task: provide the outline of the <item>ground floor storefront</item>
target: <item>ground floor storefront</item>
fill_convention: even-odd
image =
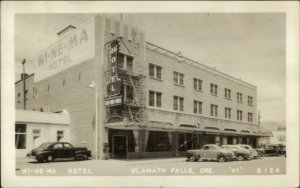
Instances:
[[[114,129],[108,128],[108,141],[110,158],[145,158],[166,157],[181,156],[185,155],[186,151],[190,149],[197,149],[201,148],[204,144],[216,144],[220,145],[227,144],[245,144],[257,147],[259,137],[254,135],[248,135],[226,134],[209,132],[193,131],[176,130],[168,131],[170,130],[165,130],[129,129]]]

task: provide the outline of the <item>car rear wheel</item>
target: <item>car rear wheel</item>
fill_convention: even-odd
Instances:
[[[218,159],[219,162],[225,162],[226,160],[227,159],[223,156],[219,156]]]
[[[54,159],[52,155],[49,155],[47,158],[48,163],[49,162],[52,162]]]
[[[238,155],[237,158],[237,160],[242,161],[244,160],[244,156],[242,155]]]

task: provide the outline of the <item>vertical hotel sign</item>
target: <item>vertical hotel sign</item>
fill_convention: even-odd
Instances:
[[[54,75],[71,67],[91,59],[95,56],[95,22],[94,18],[88,21],[84,24],[68,34],[39,53],[36,58],[36,64],[37,68],[35,74],[35,82],[39,81]]]
[[[117,40],[113,40],[110,45],[110,51],[111,57],[109,61],[111,69],[110,70],[110,75],[109,79],[107,83],[107,91],[108,97],[105,102],[106,106],[111,106],[118,105],[122,104],[121,88],[122,86],[121,82],[121,78],[118,77],[118,54],[120,46],[119,45],[119,41]]]

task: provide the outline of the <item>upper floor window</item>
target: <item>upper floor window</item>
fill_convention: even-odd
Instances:
[[[225,107],[225,118],[230,119],[231,119],[231,108]]]
[[[231,90],[227,88],[225,88],[225,98],[227,99],[231,99]]]
[[[253,120],[253,113],[248,113],[248,122],[252,122]]]
[[[184,98],[182,97],[174,96],[173,98],[174,102],[173,105],[173,109],[176,110],[183,111],[184,109]]]
[[[210,113],[211,111],[210,115],[213,116],[218,116],[218,106],[213,104],[211,104],[210,109]]]
[[[203,102],[199,101],[194,100],[194,113],[197,113],[202,114],[202,103]]]
[[[251,106],[253,105],[253,97],[249,96],[248,97],[248,105],[252,105]]]
[[[202,91],[202,80],[195,78],[194,79],[194,88],[195,90]]]
[[[180,73],[174,71],[173,74],[173,76],[174,84],[177,85],[183,86],[184,82],[184,74]]]
[[[127,101],[133,101],[134,97],[134,93],[133,88],[131,85],[124,85],[123,92],[124,100]]]
[[[133,70],[133,57],[131,57],[131,56],[120,53],[118,55],[118,68],[121,69],[126,70],[132,72]]]
[[[218,86],[216,84],[212,84],[211,82],[210,87],[210,93],[214,95],[217,95],[218,93]]]
[[[161,92],[149,91],[149,106],[152,106],[161,107],[161,100],[162,94]]]
[[[162,67],[158,66],[159,65],[149,64],[149,76],[154,78],[161,79],[162,79]]]
[[[243,99],[242,100],[243,94],[238,92],[237,93],[237,101],[240,103],[242,103]]]
[[[237,110],[237,120],[242,121],[243,111],[239,110]]]

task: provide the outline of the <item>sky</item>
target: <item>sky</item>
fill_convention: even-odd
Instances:
[[[282,13],[134,13],[130,14],[108,14],[116,19],[122,19],[123,23],[128,23],[138,27],[142,30],[146,32],[146,41],[162,47],[174,52],[180,51],[182,55],[186,57],[230,75],[257,86],[257,98],[258,109],[262,115],[261,122],[279,122],[285,125],[285,92],[286,46],[285,15]],[[38,52],[45,48],[58,39],[57,33],[69,25],[78,26],[96,14],[22,14],[15,17],[15,78],[19,81],[22,70],[22,59],[26,58],[26,73],[33,73],[35,69],[34,61],[33,60]]]

